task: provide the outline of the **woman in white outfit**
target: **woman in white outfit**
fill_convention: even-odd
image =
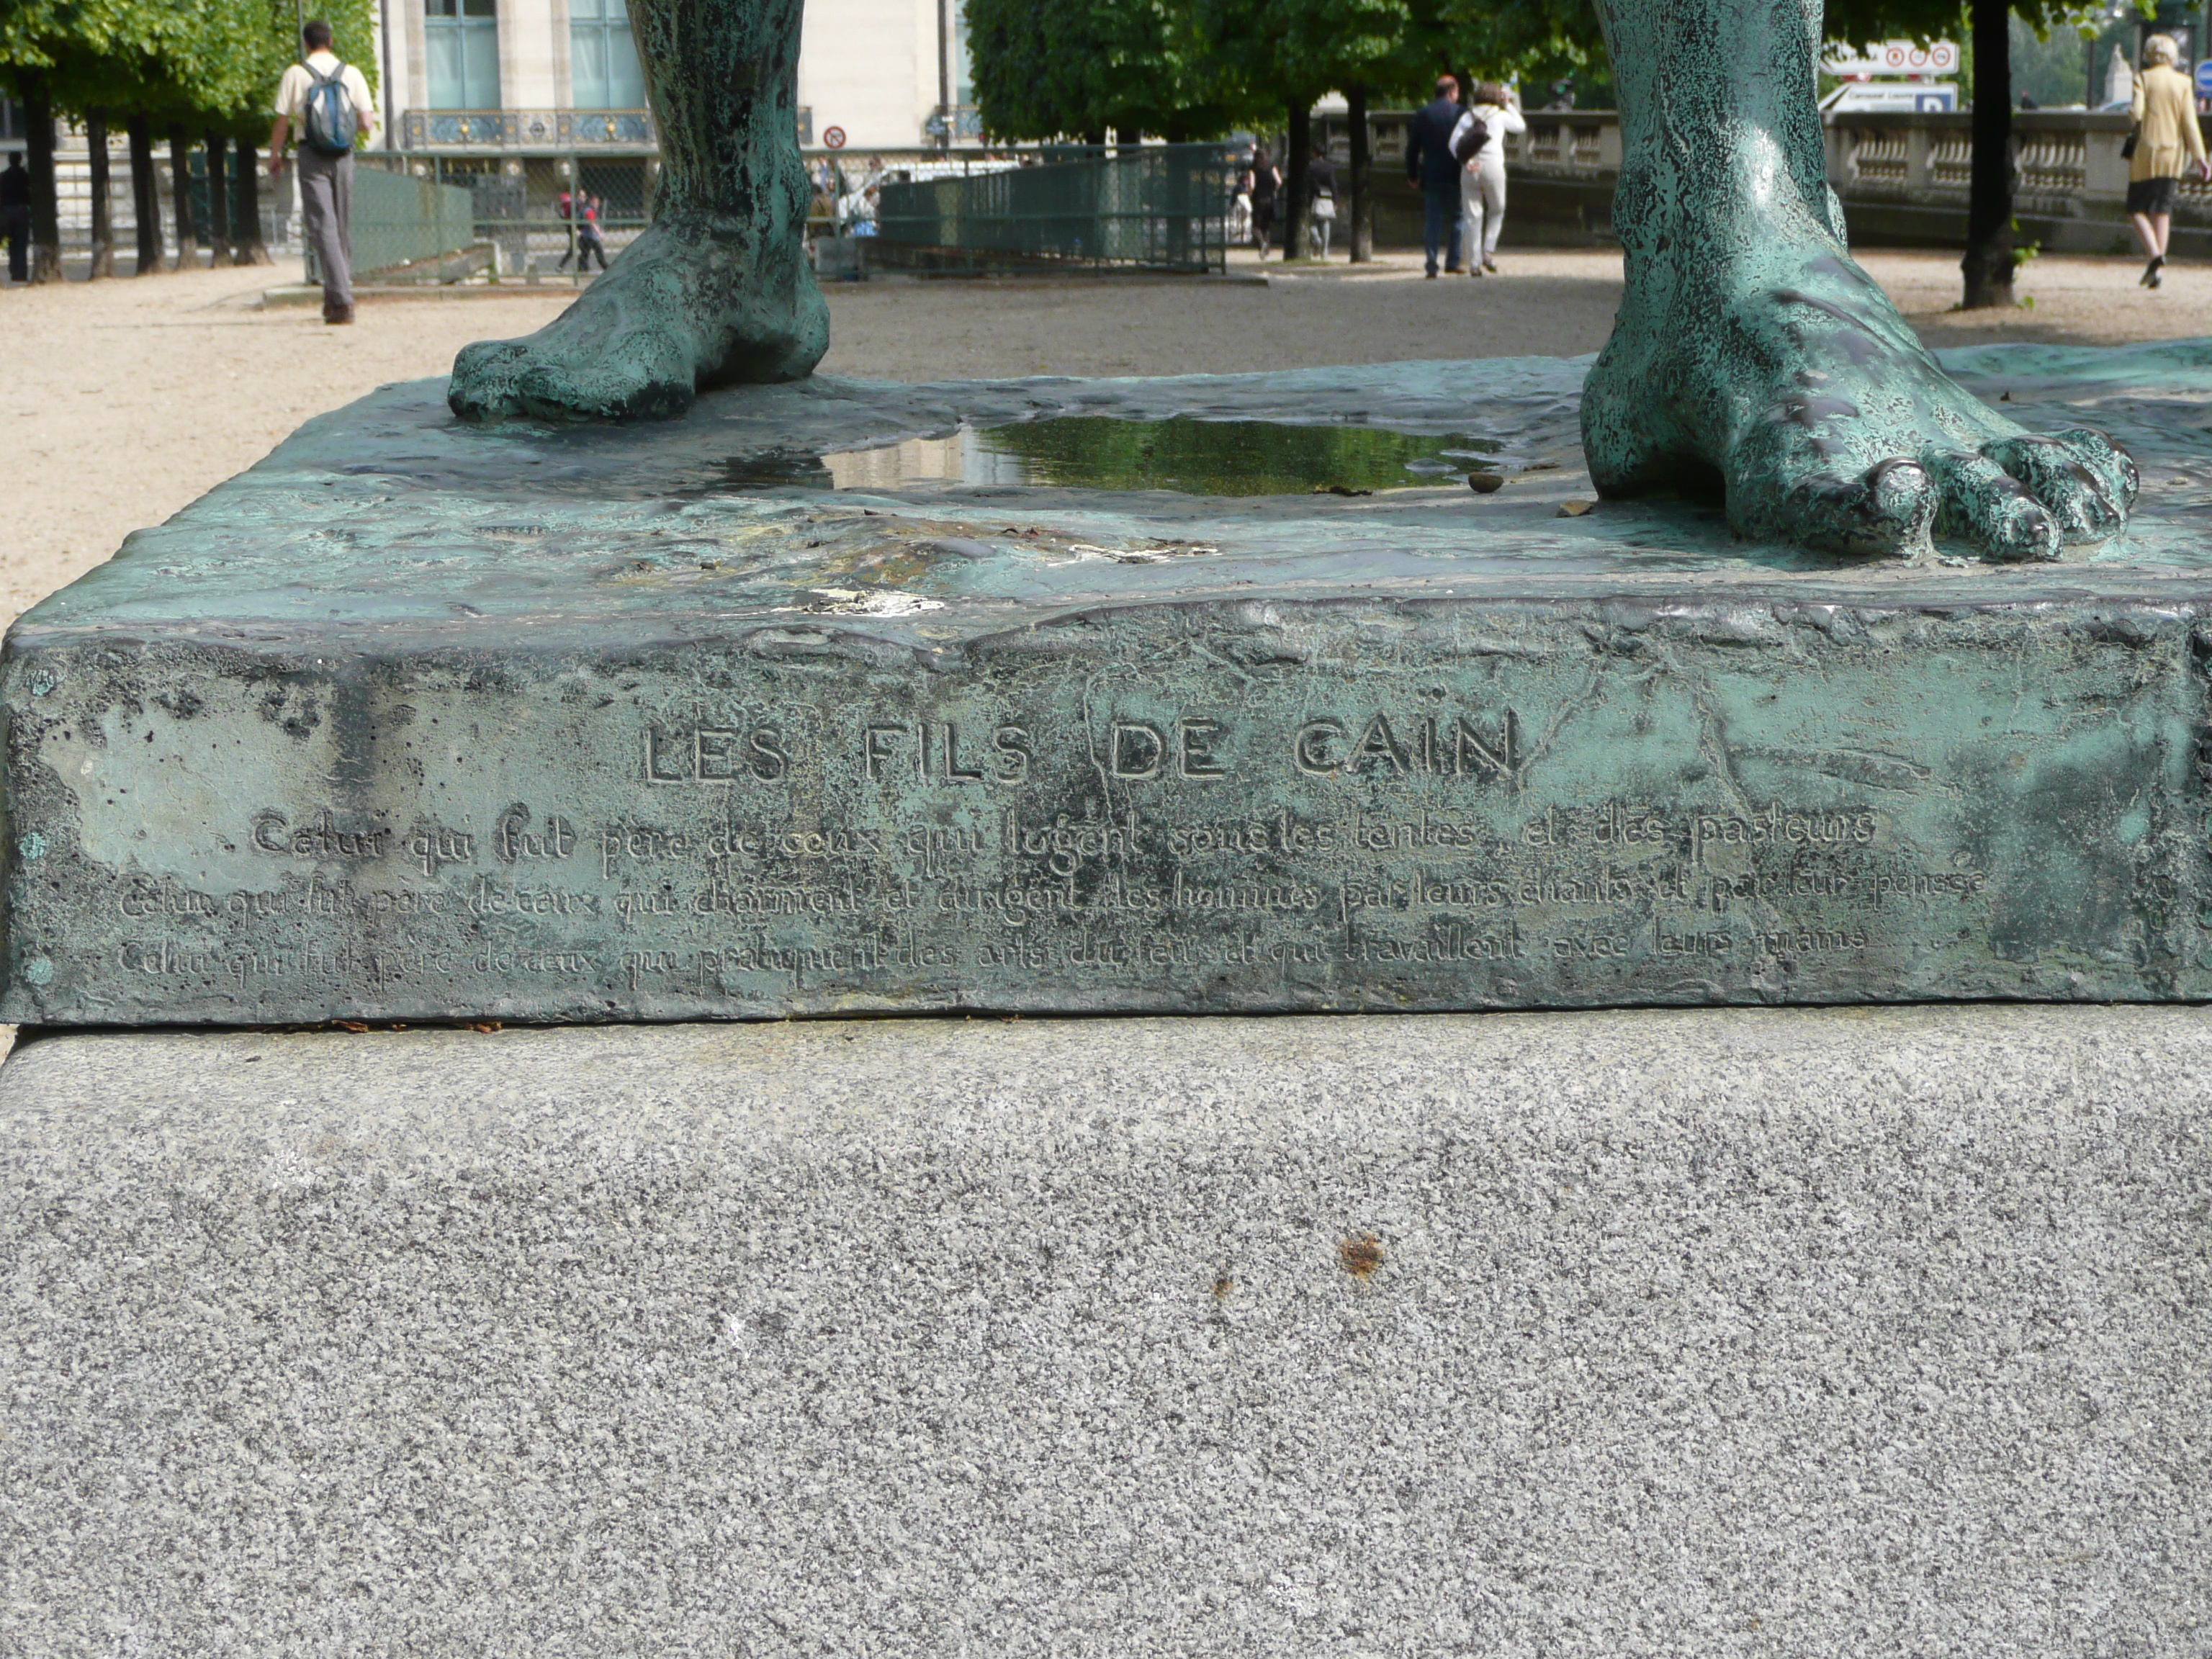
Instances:
[[[1475,276],[1498,273],[1494,256],[1502,228],[1505,201],[1504,137],[1526,132],[1526,123],[1510,91],[1496,82],[1481,82],[1474,88],[1470,105],[1452,137],[1454,154],[1461,153],[1474,121],[1483,122],[1486,135],[1480,149],[1463,165],[1462,185],[1463,226],[1462,245],[1469,274]]]

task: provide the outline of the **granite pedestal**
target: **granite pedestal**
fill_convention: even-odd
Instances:
[[[1103,1021],[896,1020],[525,1031],[63,1036],[31,1042],[0,1070],[0,1652],[29,1655],[1295,1655],[1335,1654],[2178,1659],[2212,1643],[2206,1560],[2212,1352],[2212,1025],[2194,1009],[2004,1007]]]
[[[390,388],[328,417],[15,624],[7,652],[6,1018],[49,1025],[449,1018],[668,1019],[868,1011],[1287,1011],[1982,998],[2192,999],[2212,994],[2212,868],[2204,826],[2212,346],[2166,343],[2130,350],[1954,352],[1949,366],[2031,426],[2106,426],[2142,462],[2144,498],[2127,540],[2057,565],[2003,569],[1961,558],[1850,566],[1732,540],[1713,506],[1589,504],[1575,434],[1582,364],[1534,360],[1142,381],[1036,380],[908,387],[829,380],[714,394],[680,422],[612,433],[458,427],[433,383]],[[896,477],[899,450],[992,423],[1068,416],[1267,420],[1462,436],[1497,491],[1409,473],[1403,490],[1243,497]]]

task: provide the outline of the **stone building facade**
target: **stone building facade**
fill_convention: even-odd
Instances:
[[[390,147],[452,157],[550,157],[575,154],[644,157],[654,148],[641,76],[623,0],[386,0],[377,50]],[[948,123],[957,137],[969,97],[960,0],[811,0],[807,7],[799,70],[800,139],[811,146],[896,149],[929,145]]]

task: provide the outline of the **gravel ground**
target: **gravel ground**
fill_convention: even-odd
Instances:
[[[364,300],[356,328],[325,329],[313,307],[259,307],[260,293],[288,270],[222,270],[40,289],[0,288],[0,426],[8,447],[6,532],[0,538],[0,621],[109,556],[130,530],[160,520],[260,456],[301,421],[389,381],[441,373],[466,341],[527,331],[557,313],[568,293],[552,289],[480,297]],[[1585,353],[1602,343],[1620,293],[1620,256],[1604,252],[1506,252],[1502,278],[1421,280],[1417,261],[1398,257],[1355,275],[1348,265],[1255,282],[1133,279],[879,283],[834,289],[830,372],[899,380],[1036,374],[1139,374],[1243,370],[1401,359]],[[1955,255],[1873,252],[1864,260],[1934,345],[2010,339],[2102,343],[2212,333],[2212,270],[2176,269],[2157,295],[2136,288],[2138,264],[2113,258],[2045,258],[2030,267],[2021,285],[2033,308],[1958,314]],[[1468,397],[1483,395],[1480,368],[1469,366]]]

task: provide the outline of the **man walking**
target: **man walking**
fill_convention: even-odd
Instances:
[[[9,281],[21,285],[27,281],[27,255],[31,219],[31,198],[30,179],[20,153],[10,152],[4,170],[0,170],[0,237],[8,243],[8,268]]]
[[[1445,270],[1455,274],[1462,269],[1461,229],[1461,166],[1451,151],[1451,137],[1463,113],[1457,102],[1458,82],[1450,75],[1437,77],[1433,100],[1415,114],[1410,125],[1406,152],[1407,182],[1418,185],[1425,197],[1425,276],[1437,277],[1439,246],[1449,245]]]
[[[324,281],[324,322],[333,325],[352,324],[354,314],[349,264],[349,212],[355,138],[374,132],[374,108],[364,77],[331,52],[332,32],[327,21],[312,21],[302,27],[303,62],[287,68],[276,94],[275,119],[269,143],[268,168],[272,178],[281,172],[283,151],[291,125],[301,125],[297,163],[304,230],[316,253]]]

